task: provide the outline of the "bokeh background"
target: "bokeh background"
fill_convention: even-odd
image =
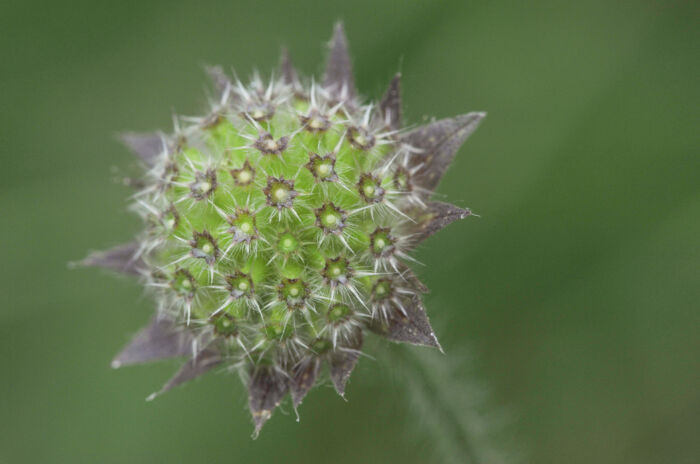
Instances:
[[[243,77],[255,68],[265,72],[276,65],[279,46],[286,43],[298,68],[307,75],[320,73],[333,22],[343,18],[350,39],[358,85],[367,97],[379,97],[395,70],[402,69],[406,121],[411,124],[473,110],[488,110],[488,118],[462,149],[438,192],[482,215],[453,225],[419,249],[420,276],[433,289],[426,302],[448,355],[470,349],[475,358],[473,375],[490,388],[490,405],[511,415],[510,431],[528,463],[692,463],[700,461],[699,327],[700,271],[699,9],[692,1],[414,1],[367,0],[341,1],[43,1],[3,0],[0,13],[0,463],[244,462],[329,463],[437,463],[431,439],[402,395],[403,383],[381,373],[397,368],[364,358],[349,385],[348,403],[323,386],[305,400],[299,424],[289,408],[273,417],[257,441],[252,441],[244,389],[236,377],[212,374],[149,403],[142,401],[176,369],[176,362],[111,371],[110,358],[151,315],[151,305],[136,282],[93,270],[68,270],[68,262],[129,239],[140,225],[126,210],[128,190],[115,179],[134,170],[135,159],[114,140],[116,131],[170,128],[172,111],[196,115],[205,104],[204,64],[233,65]]]

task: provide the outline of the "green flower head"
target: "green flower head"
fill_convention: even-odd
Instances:
[[[486,114],[470,113],[405,130],[401,124],[400,77],[397,73],[380,102],[367,104],[356,93],[343,25],[338,24],[331,40],[327,66],[321,80],[302,80],[283,51],[279,72],[267,82],[256,76],[247,84],[231,78],[218,67],[208,69],[217,93],[206,115],[198,118],[178,118],[172,133],[124,134],[123,140],[139,158],[145,169],[132,208],[143,219],[144,229],[133,242],[86,257],[83,264],[108,268],[139,277],[156,304],[156,316],[114,359],[113,367],[178,357],[187,361],[158,394],[220,366],[239,370],[249,390],[249,403],[256,434],[289,392],[294,409],[320,378],[323,364],[337,392],[344,396],[346,383],[359,358],[365,336],[370,332],[394,341],[440,348],[421,300],[427,289],[409,268],[413,248],[451,222],[471,216],[470,210],[430,199],[431,195],[459,148]]]

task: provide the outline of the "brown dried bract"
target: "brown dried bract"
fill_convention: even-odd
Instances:
[[[410,239],[411,245],[415,246],[453,222],[468,217],[472,214],[471,210],[458,207],[454,205],[447,203],[435,201],[431,201],[426,203],[427,209],[417,208],[411,209],[408,213],[413,217],[416,222],[410,227],[409,232],[413,234]]]
[[[430,346],[441,348],[432,328],[429,321],[420,297],[419,295],[414,295],[409,298],[403,298],[400,306],[392,302],[385,314],[386,318],[375,318],[370,326],[371,330],[393,341],[410,343],[412,344]]]
[[[80,262],[80,265],[94,267],[99,267],[131,275],[138,275],[142,269],[146,268],[145,264],[140,253],[140,244],[137,242],[130,242],[104,251],[96,252],[90,254],[84,260]]]
[[[434,190],[456,155],[457,151],[466,140],[476,129],[481,121],[485,117],[485,113],[474,112],[451,118],[440,120],[412,130],[401,137],[401,141],[422,151],[411,156],[410,168],[419,167],[418,171],[414,176],[414,182],[419,186],[428,191]]]
[[[330,51],[327,62],[323,80],[323,86],[332,92],[337,101],[341,101],[354,98],[356,94],[347,38],[345,35],[343,24],[339,22],[336,24],[333,37],[330,44]]]
[[[150,324],[137,333],[132,339],[113,360],[111,364],[113,368],[177,357],[184,356],[190,353],[192,348],[192,334],[183,327],[177,327],[170,319],[154,317]]]
[[[330,376],[336,390],[339,395],[344,396],[346,385],[352,371],[356,365],[360,355],[360,351],[363,340],[362,331],[357,329],[347,344],[337,346],[329,355]]]
[[[248,386],[249,394],[249,406],[255,426],[254,437],[258,434],[264,424],[271,416],[273,411],[281,402],[288,390],[288,384],[284,376],[271,367],[263,366],[258,366],[251,374],[250,381]]]

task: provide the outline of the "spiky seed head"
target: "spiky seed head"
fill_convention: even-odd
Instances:
[[[331,42],[328,63],[321,84],[304,85],[284,50],[279,78],[265,82],[257,75],[247,85],[228,76],[219,67],[207,69],[220,96],[202,118],[177,118],[173,134],[126,134],[122,138],[147,167],[133,209],[144,219],[145,229],[134,242],[89,256],[84,263],[140,276],[157,303],[157,317],[113,360],[113,367],[165,358],[187,356],[187,362],[159,393],[222,365],[236,367],[248,381],[250,407],[257,433],[289,390],[295,409],[318,379],[320,365],[327,362],[332,383],[341,395],[358,360],[365,332],[370,331],[394,341],[439,347],[420,299],[427,289],[407,267],[411,249],[441,228],[470,214],[469,210],[428,199],[461,144],[485,114],[472,113],[407,131],[401,131],[400,75],[395,76],[380,103],[367,105],[357,97],[343,25],[337,25]]]

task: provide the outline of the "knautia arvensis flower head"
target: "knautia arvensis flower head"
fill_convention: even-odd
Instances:
[[[134,242],[86,257],[84,264],[104,267],[139,276],[157,304],[156,317],[114,358],[113,367],[176,357],[188,359],[159,394],[219,366],[241,371],[249,388],[249,405],[257,433],[288,392],[295,410],[320,377],[324,365],[337,392],[341,395],[361,352],[364,337],[371,331],[392,341],[439,347],[420,297],[428,290],[409,269],[411,249],[447,224],[470,215],[469,210],[429,198],[462,143],[478,125],[485,113],[471,113],[410,129],[402,129],[398,74],[379,103],[365,104],[356,93],[344,30],[339,23],[331,41],[327,67],[321,81],[302,81],[283,52],[279,72],[267,82],[256,76],[246,85],[216,68],[209,69],[217,94],[208,113],[198,118],[177,118],[173,134],[127,134],[122,138],[147,168],[133,199],[133,210],[142,217],[145,228]]]

